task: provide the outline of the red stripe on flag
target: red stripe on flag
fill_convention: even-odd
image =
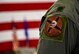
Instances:
[[[11,22],[9,23],[5,22],[7,23],[1,23],[0,26],[0,31],[9,30],[13,29],[12,28],[12,23]],[[39,28],[40,24],[40,21],[31,21],[26,23],[28,23],[28,28]],[[24,27],[24,22],[18,22],[14,23],[16,24],[16,29],[23,29]]]
[[[26,10],[45,10],[49,8],[54,2],[47,2],[49,3],[43,2],[45,3],[14,3],[4,4],[0,4],[0,11],[13,11]]]
[[[13,46],[11,41],[7,42],[0,43],[0,51],[12,51],[13,50]],[[37,47],[38,43],[38,39],[34,40],[36,39],[32,40],[29,40],[29,47]],[[21,47],[25,47],[26,45],[26,40],[21,40],[23,41],[19,41],[20,48]]]

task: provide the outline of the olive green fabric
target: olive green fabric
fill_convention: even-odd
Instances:
[[[71,53],[75,51],[74,49],[75,49],[78,47],[75,48],[76,40],[76,38],[78,41],[79,39],[78,40],[77,37],[78,33],[77,35],[78,31],[77,33],[77,28],[75,26],[77,25],[73,24],[73,23],[69,18],[68,23],[69,24],[67,24],[64,36],[64,42],[54,41],[56,40],[43,39],[40,38],[39,44],[38,47],[37,54],[72,54],[74,53]],[[78,49],[77,49],[77,53],[78,51],[79,53]],[[76,52],[75,52],[75,53],[76,53]]]
[[[61,31],[62,33],[57,37],[51,37],[47,36],[44,32],[43,34],[43,29],[45,28],[41,28],[42,32],[41,30],[40,37],[41,39],[45,39],[48,40],[46,39],[58,41],[61,42],[65,41],[64,40],[64,33],[66,28],[67,20],[65,16],[60,16],[56,15],[60,18],[61,18],[62,22],[62,27]],[[46,18],[52,17],[50,16]],[[45,23],[46,23],[46,22],[45,21]],[[45,27],[45,26],[44,25],[44,27]]]
[[[79,33],[78,35],[79,31],[79,0],[58,0],[54,5],[50,7],[46,14],[44,15],[44,19],[41,24],[40,29],[40,34],[39,32],[40,36],[40,40],[38,46],[37,54],[79,54]],[[58,39],[54,39],[46,37],[46,35],[42,34],[42,32],[45,26],[47,19],[51,16],[55,16],[53,15],[64,16],[65,16],[65,19],[67,19],[67,23],[65,27],[66,27],[64,31],[63,30],[64,34],[62,35],[63,37],[63,41],[62,42],[58,40],[59,41],[55,41]]]
[[[64,15],[74,22],[76,25],[78,30],[79,30],[78,26],[79,28],[79,0],[58,0],[55,4],[54,2],[54,6],[53,4],[49,9],[46,14],[47,15],[59,14]],[[61,7],[63,7],[62,10],[63,11],[58,12],[57,10]]]
[[[62,34],[57,37],[53,38],[55,37],[49,37],[44,34],[42,34],[43,28],[44,30],[45,25],[44,25],[46,22],[42,24],[42,27],[44,27],[40,29],[41,33],[40,31],[40,42],[39,40],[40,43],[38,47],[38,53],[36,54],[49,54],[47,53],[51,54],[54,53],[55,54],[59,54],[57,53],[62,54],[60,53],[64,54],[65,52],[65,46],[64,37],[65,39],[64,35],[67,23],[67,18],[64,16],[58,15],[54,15],[57,16],[62,19],[63,24],[62,27]],[[48,18],[51,16],[47,17]],[[60,51],[60,49],[61,49],[61,50]]]

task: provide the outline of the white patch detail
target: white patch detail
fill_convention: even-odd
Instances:
[[[58,24],[57,23],[56,21],[52,21],[52,24],[51,22],[50,27],[54,27]]]

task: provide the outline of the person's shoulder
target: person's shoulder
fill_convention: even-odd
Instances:
[[[43,17],[45,21],[44,23],[43,19],[41,25],[42,23],[42,25],[40,29],[41,39],[45,39],[54,40],[62,42],[63,40],[63,36],[65,28],[67,23],[67,19],[66,16],[60,15],[51,15],[53,16]]]

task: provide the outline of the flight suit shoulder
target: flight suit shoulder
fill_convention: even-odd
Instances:
[[[42,29],[41,27],[42,31],[40,34],[41,35],[40,38],[43,39],[55,40],[59,41],[63,41],[64,37],[64,33],[66,28],[67,20],[66,16],[58,15],[53,15],[55,16],[51,16],[47,18],[48,19],[44,18],[41,23],[42,26],[42,22],[44,25]],[[46,20],[47,21],[43,22],[45,20],[46,19]]]

